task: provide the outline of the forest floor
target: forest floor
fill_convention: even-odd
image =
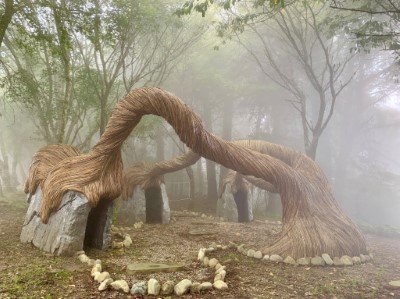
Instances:
[[[400,280],[400,239],[366,234],[369,250],[374,254],[374,262],[348,267],[305,267],[271,263],[243,256],[235,249],[217,250],[206,255],[220,259],[227,268],[226,281],[229,287],[226,291],[209,291],[202,294],[186,294],[180,298],[230,298],[234,299],[259,298],[400,298],[400,290],[388,289],[388,281]],[[256,249],[260,246],[268,244],[273,240],[281,228],[278,222],[255,221],[248,224],[222,222],[209,217],[203,217],[181,213],[174,213],[174,221],[167,225],[155,225],[145,224],[141,229],[127,228],[123,231],[131,236],[133,243],[131,247],[124,249],[112,249],[105,251],[91,249],[85,250],[89,257],[102,260],[103,269],[109,272],[113,278],[124,279],[131,285],[134,280],[153,277],[162,282],[169,280],[177,282],[185,278],[195,281],[212,281],[215,272],[197,262],[197,255],[200,247],[209,247],[211,243],[227,245],[230,241]],[[94,282],[90,275],[90,268],[80,263],[76,257],[56,257],[40,251],[29,244],[20,244],[19,237],[27,206],[24,194],[13,194],[0,199],[0,298],[132,298],[134,296],[109,290],[101,292],[97,290],[98,284]],[[165,262],[167,261],[181,262],[185,264],[185,269],[181,272],[131,276],[126,274],[126,265],[135,262]],[[189,231],[201,228],[213,233],[208,235],[190,235]],[[147,296],[144,298],[176,298],[173,296]]]

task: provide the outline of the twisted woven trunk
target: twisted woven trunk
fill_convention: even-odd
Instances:
[[[25,183],[24,192],[31,195],[35,193],[39,185],[41,185],[53,167],[54,167],[63,160],[69,157],[77,156],[81,153],[79,150],[69,145],[63,144],[53,144],[45,146],[36,152],[32,159],[31,165],[29,170],[28,177]]]
[[[43,188],[43,203],[41,213],[42,220],[46,222],[50,214],[60,203],[64,193],[69,190],[81,191],[95,206],[101,197],[113,200],[120,194],[122,177],[121,146],[132,130],[138,123],[143,115],[150,114],[161,116],[169,122],[183,142],[195,152],[202,156],[239,172],[244,175],[252,175],[271,183],[281,195],[283,210],[283,225],[282,232],[276,242],[263,249],[264,253],[275,254],[296,258],[304,256],[313,256],[327,253],[333,256],[366,254],[366,245],[363,237],[351,220],[342,212],[334,198],[327,181],[319,167],[307,157],[281,146],[269,145],[257,152],[245,147],[246,143],[240,144],[224,141],[205,130],[199,117],[174,95],[156,88],[140,88],[132,91],[116,106],[104,133],[96,146],[87,154],[66,158],[53,168],[42,184]]]

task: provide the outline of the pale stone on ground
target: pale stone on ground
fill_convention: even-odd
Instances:
[[[213,259],[209,260],[209,265],[208,263],[209,267],[213,268],[218,264],[218,260],[215,258],[211,258]]]
[[[203,282],[202,284],[201,282],[200,289],[202,291],[211,290],[212,288],[212,286],[211,282]]]
[[[351,257],[346,255],[345,255],[341,257],[340,260],[344,266],[351,266],[353,265],[353,261]]]
[[[99,275],[94,276],[94,280],[100,283],[104,281],[106,279],[110,278],[110,276],[109,272],[105,271],[98,274]]]
[[[304,257],[297,259],[297,263],[298,265],[309,266],[311,262],[311,259],[308,257]]]
[[[329,255],[330,254],[325,253],[323,255],[322,253],[322,258],[326,264],[331,266],[332,264],[333,266],[333,261]]]
[[[183,280],[179,282],[179,283],[175,285],[174,290],[176,295],[180,296],[188,292],[192,283],[189,279],[183,279]]]
[[[250,248],[247,252],[247,256],[250,257],[254,257],[255,250],[251,249]]]
[[[113,281],[113,279],[111,278],[107,278],[109,279],[106,279],[99,285],[98,290],[101,291],[106,290],[108,287]]]
[[[324,259],[323,261],[322,257],[318,256],[311,258],[311,264],[314,266],[324,266],[325,264]]]
[[[148,294],[151,295],[158,295],[160,291],[161,287],[160,283],[155,279],[154,278],[150,278],[148,282]]]
[[[124,280],[117,280],[111,283],[111,287],[115,290],[121,290],[126,293],[129,293],[129,287],[128,283]]]
[[[174,289],[174,282],[172,281],[167,281],[164,283],[163,284],[161,288],[161,294],[164,295],[168,295],[173,293]]]
[[[292,264],[292,265],[296,264],[296,262],[291,256],[287,256],[284,260],[283,262],[287,264]]]
[[[198,282],[194,282],[190,287],[190,293],[200,293],[201,289],[201,284]]]
[[[253,256],[254,258],[261,259],[263,256],[261,252],[262,251],[256,251]]]
[[[218,280],[213,283],[213,287],[218,290],[223,290],[228,289],[228,286],[224,281]]]
[[[283,261],[283,258],[281,256],[277,255],[271,255],[269,259],[269,260],[273,262],[277,262],[278,263]]]

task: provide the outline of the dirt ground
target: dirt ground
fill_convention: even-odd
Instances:
[[[366,235],[368,245],[375,258],[373,262],[346,268],[320,267],[297,267],[281,264],[274,264],[243,256],[234,249],[220,250],[207,254],[211,257],[215,257],[227,267],[226,281],[229,287],[226,291],[213,290],[202,294],[187,294],[180,298],[335,298],[400,298],[400,290],[388,289],[388,281],[400,280],[400,239],[383,237],[375,235]],[[257,249],[273,241],[280,229],[279,223],[275,222],[256,221],[248,224],[228,223],[209,218],[174,212],[174,222],[167,225],[153,225],[145,224],[141,229],[127,228],[122,231],[129,233],[134,243],[129,249],[112,249],[105,251],[89,249],[85,252],[92,258],[102,260],[103,269],[109,272],[114,279],[126,279],[130,285],[136,280],[154,277],[162,283],[168,280],[178,281],[185,278],[199,282],[212,281],[215,272],[197,262],[197,251],[202,247],[209,247],[211,243],[227,245],[230,241]],[[133,298],[133,296],[109,290],[102,292],[97,291],[98,284],[92,281],[89,267],[82,265],[75,257],[56,257],[40,251],[29,244],[20,243],[19,236],[27,206],[24,194],[13,194],[0,199],[0,298]],[[126,265],[135,262],[167,262],[183,262],[186,268],[181,272],[131,276],[126,274]],[[200,229],[213,232],[207,235],[192,235],[188,232],[194,229]],[[176,298],[173,296],[147,296],[144,298]]]

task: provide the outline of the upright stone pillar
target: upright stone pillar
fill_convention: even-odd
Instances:
[[[59,255],[70,256],[83,249],[85,238],[85,234],[88,234],[87,230],[88,218],[92,208],[84,195],[78,192],[70,191],[65,194],[59,207],[51,214],[47,223],[42,223],[39,216],[42,200],[42,193],[39,186],[35,194],[29,196],[29,205],[21,232],[20,238],[21,242],[31,243],[36,247],[44,251]],[[96,240],[89,245],[102,249],[107,248],[111,242],[110,236],[111,214],[108,209],[103,215],[102,220],[97,219],[97,229],[90,232],[90,239],[87,235],[85,239]],[[101,207],[96,209],[100,211]]]

